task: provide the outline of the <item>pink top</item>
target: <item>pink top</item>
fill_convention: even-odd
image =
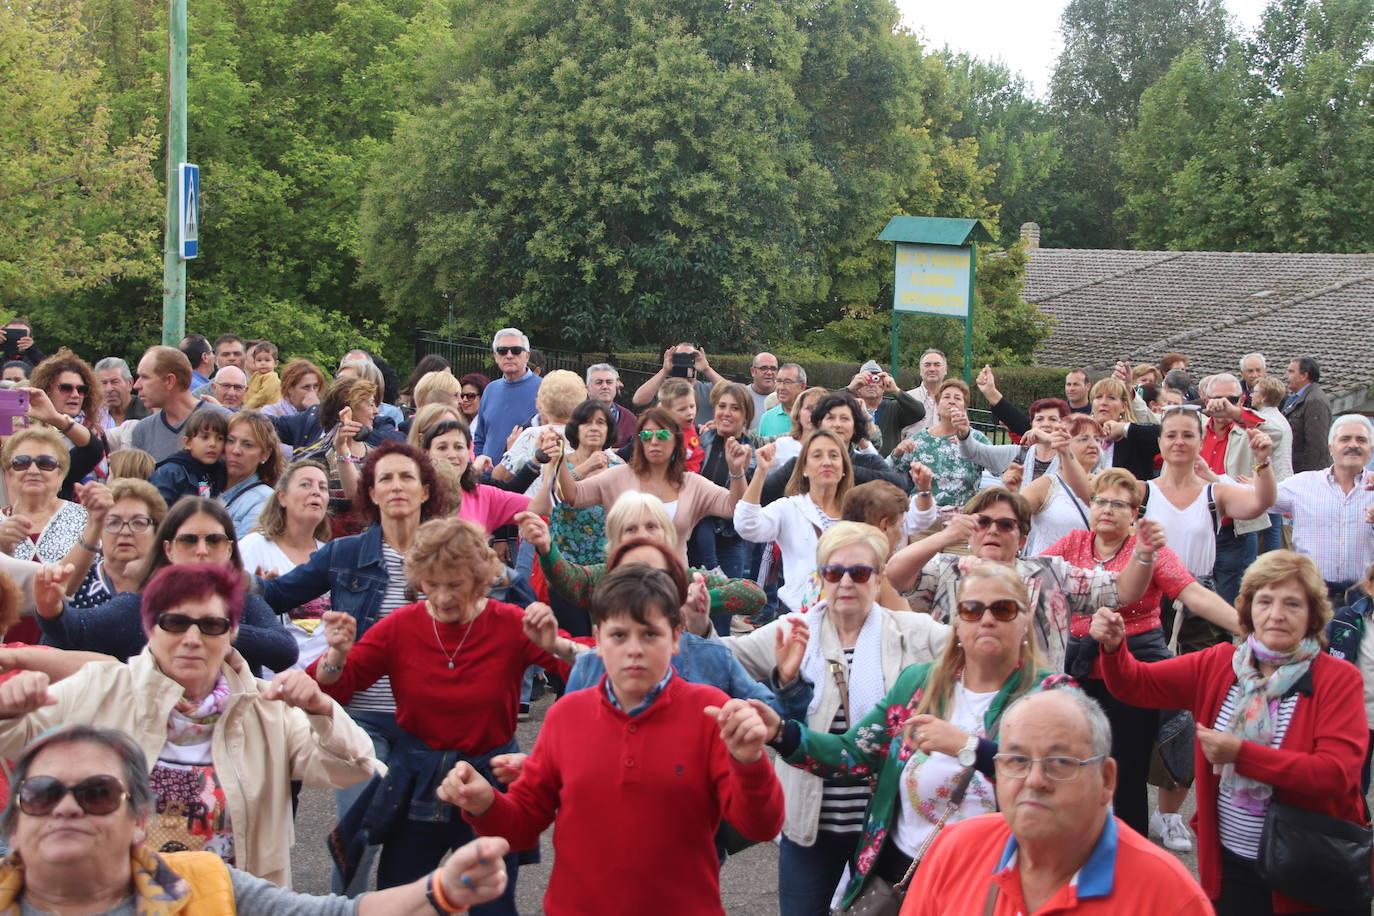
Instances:
[[[482,525],[490,535],[501,526],[513,523],[514,516],[528,507],[529,497],[524,494],[504,490],[487,484],[479,484],[474,491],[464,491],[457,517]]]
[[[1124,619],[1127,635],[1136,635],[1161,625],[1161,595],[1174,599],[1195,580],[1172,549],[1165,547],[1156,551],[1152,579],[1145,593],[1135,603],[1117,609]],[[1043,551],[1041,555],[1058,556],[1081,568],[1092,568],[1099,565],[1119,575],[1131,560],[1136,535],[1128,536],[1114,556],[1104,561],[1099,560],[1093,552],[1094,534],[1086,529],[1078,529],[1065,536]],[[1078,615],[1071,622],[1071,635],[1079,637],[1088,635],[1091,619],[1090,615]]]
[[[732,519],[735,502],[729,490],[693,472],[685,472],[672,519],[678,535],[677,551],[685,564],[687,547],[693,529],[706,515]],[[639,481],[630,464],[613,467],[577,483],[574,492],[564,495],[576,507],[601,505],[609,512],[618,497],[627,491],[640,491]]]

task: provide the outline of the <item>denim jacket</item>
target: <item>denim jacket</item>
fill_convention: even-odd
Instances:
[[[374,524],[359,534],[332,540],[313,553],[310,559],[283,576],[262,581],[262,596],[277,613],[285,613],[327,592],[331,593],[332,609],[350,614],[357,622],[357,638],[361,638],[371,624],[377,620],[389,579],[382,553],[381,524]]]
[[[255,472],[244,480],[220,493],[218,498],[225,506],[233,522],[237,538],[242,539],[255,527],[263,507],[274,489],[262,482]]]
[[[681,638],[680,652],[672,657],[671,664],[686,681],[717,687],[732,697],[762,700],[786,719],[804,719],[812,697],[812,684],[799,676],[788,687],[772,689],[776,685],[766,685],[754,679],[723,643],[684,632]],[[566,692],[595,686],[606,672],[602,659],[593,651],[579,655],[567,681]]]

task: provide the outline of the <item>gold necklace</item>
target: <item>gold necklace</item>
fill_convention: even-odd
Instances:
[[[454,669],[456,656],[459,654],[469,635],[474,625],[478,615],[474,615],[473,619],[469,623],[467,628],[458,646],[451,655],[447,651],[437,630],[437,618],[431,613],[431,620],[433,631],[440,649],[447,659],[447,668],[450,670]]]

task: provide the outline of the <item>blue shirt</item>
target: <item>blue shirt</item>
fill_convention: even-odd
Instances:
[[[475,455],[486,455],[498,462],[505,450],[507,437],[514,427],[526,425],[536,410],[535,398],[542,379],[527,369],[525,375],[513,382],[501,378],[486,386],[481,398],[473,445]]]
[[[649,690],[642,701],[626,713],[630,717],[638,716],[648,709],[666,687],[673,675],[673,669],[670,665],[663,679],[654,687]],[[610,679],[607,677],[604,681],[604,688],[611,704],[618,709],[624,710],[614,692]]]

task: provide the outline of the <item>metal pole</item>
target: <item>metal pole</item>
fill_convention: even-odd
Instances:
[[[972,350],[974,319],[974,312],[976,296],[976,269],[977,245],[974,241],[970,246],[970,256],[968,302],[968,310],[965,327],[964,352],[964,381],[968,384],[972,384],[974,375]]]
[[[186,159],[187,87],[187,0],[169,0],[169,89],[167,129],[166,198],[162,343],[168,346],[177,346],[185,333],[185,261],[181,258],[178,222],[179,164]]]
[[[894,380],[898,379],[899,375],[899,336],[900,312],[895,308],[895,301],[892,313],[891,346],[891,375]]]

